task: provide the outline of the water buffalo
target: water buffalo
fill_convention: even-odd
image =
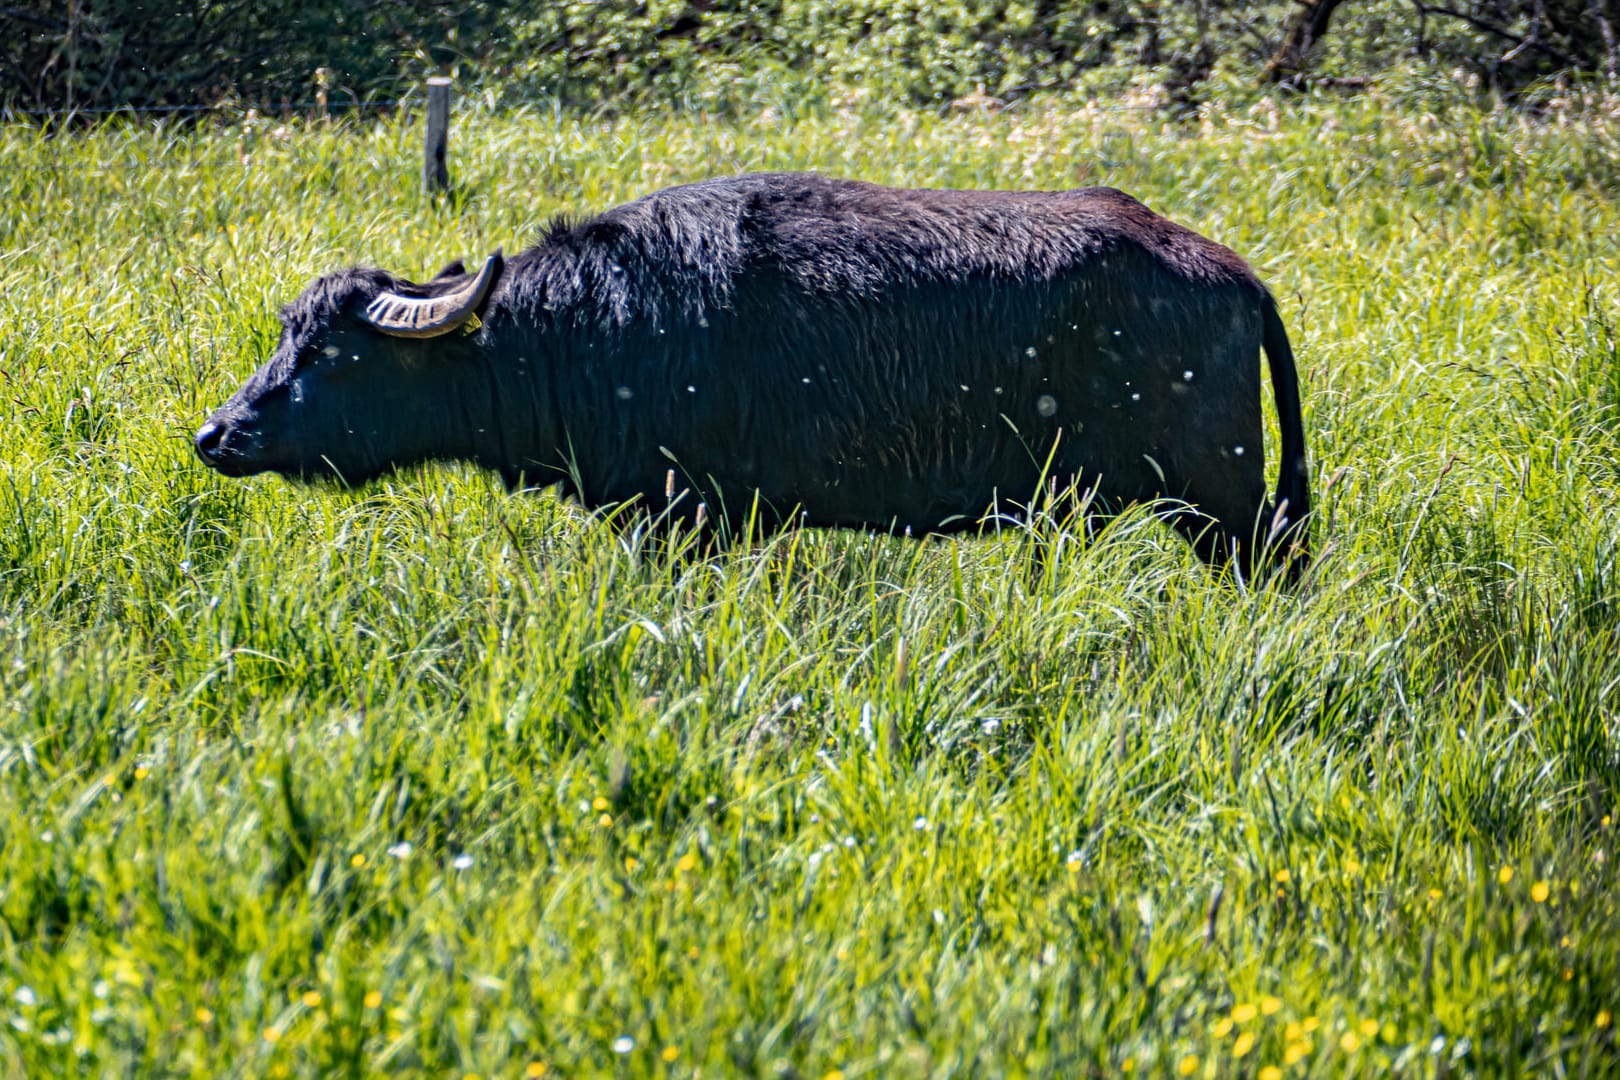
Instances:
[[[580,221],[556,220],[534,246],[506,260],[497,252],[472,273],[457,262],[423,284],[373,269],[348,269],[317,279],[285,311],[277,351],[197,432],[194,447],[208,465],[228,475],[330,476],[355,485],[412,462],[463,459],[497,471],[511,488],[557,484],[590,508],[629,501],[664,512],[671,468],[693,496],[678,508],[724,526],[752,513],[767,528],[799,515],[807,524],[932,533],[979,527],[991,505],[1013,513],[1048,481],[1098,494],[1093,509],[1152,499],[1205,559],[1250,569],[1282,562],[1298,572],[1310,499],[1297,376],[1289,343],[1272,297],[1242,258],[1110,188],[1040,192],[903,190],[809,174],[755,174],[672,187]],[[1259,355],[1265,347],[1281,432],[1278,491],[1269,503],[1265,493]]]

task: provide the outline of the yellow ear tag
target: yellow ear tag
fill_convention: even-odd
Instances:
[[[462,326],[463,333],[471,333],[476,331],[482,326],[482,322],[475,313],[469,314]]]

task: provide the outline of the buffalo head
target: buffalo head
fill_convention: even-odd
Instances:
[[[283,327],[275,353],[196,433],[193,444],[205,463],[226,475],[243,476],[268,471],[295,478],[329,477],[355,485],[412,462],[462,455],[467,420],[479,421],[457,374],[477,359],[477,347],[463,340],[504,265],[498,251],[473,275],[457,261],[427,283],[413,285],[376,270],[349,270],[320,278],[282,312]]]

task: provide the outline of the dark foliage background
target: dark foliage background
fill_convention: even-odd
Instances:
[[[1191,100],[1196,87],[1221,68],[1239,77],[1297,84],[1312,78],[1361,79],[1406,61],[1477,75],[1483,86],[1514,90],[1561,71],[1615,75],[1620,0],[1459,0],[1443,5],[1400,0],[1327,0],[1246,4],[1223,0],[1171,3],[1164,0],[844,0],[591,0],[443,3],[426,0],[206,0],[170,6],[135,0],[18,0],[0,6],[0,104],[13,109],[49,110],[311,102],[324,92],[335,108],[364,99],[389,99],[430,72],[451,70],[509,96],[551,96],[575,105],[654,97],[675,103],[774,84],[800,94],[838,86],[925,104],[979,94],[1007,97],[1076,87],[1092,80],[1159,86],[1172,102]]]

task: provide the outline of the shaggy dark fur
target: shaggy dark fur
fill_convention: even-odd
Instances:
[[[1212,561],[1258,549],[1254,538],[1287,534],[1300,562],[1309,500],[1297,377],[1287,338],[1270,295],[1241,258],[1109,188],[1046,193],[899,190],[812,175],[760,174],[673,187],[576,223],[556,221],[538,244],[507,261],[472,330],[426,341],[388,338],[356,317],[383,288],[424,296],[460,286],[466,271],[457,263],[423,286],[359,268],[318,279],[286,311],[278,352],[199,432],[198,451],[224,473],[335,474],[352,484],[422,459],[465,459],[499,471],[510,486],[559,484],[590,507],[631,500],[661,512],[670,468],[710,518],[735,524],[756,505],[766,527],[800,513],[809,524],[934,532],[976,527],[989,507],[1025,502],[1047,476],[1099,490],[1106,505],[1166,497],[1198,508],[1165,514]],[[1269,355],[1283,441],[1276,505],[1265,499],[1258,354]]]

